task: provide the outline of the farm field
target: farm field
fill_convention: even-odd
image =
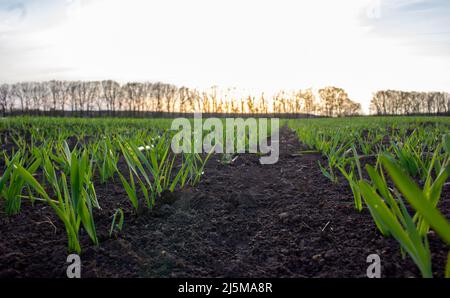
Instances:
[[[443,277],[450,274],[449,254],[450,236],[450,117],[362,117],[280,120],[280,158],[274,165],[261,165],[258,154],[242,154],[231,156],[220,154],[172,154],[170,143],[173,133],[169,131],[173,119],[143,119],[12,117],[0,119],[0,272],[0,277],[66,277],[67,254],[76,253],[81,256],[83,277],[367,277],[368,255],[377,254],[381,259],[381,277]]]

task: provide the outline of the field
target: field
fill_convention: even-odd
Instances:
[[[146,119],[14,117],[0,119],[0,277],[66,277],[67,255],[74,252],[81,256],[83,277],[367,277],[368,255],[377,254],[381,259],[381,277],[450,277],[449,249],[450,241],[450,117],[362,117],[280,120],[280,158],[274,165],[260,165],[259,154],[172,154],[170,144],[173,133],[169,131],[172,119]]]

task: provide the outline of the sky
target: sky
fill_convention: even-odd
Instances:
[[[236,87],[248,90],[271,92],[278,89],[318,88],[333,85],[344,88],[352,99],[361,103],[366,113],[373,92],[383,89],[393,89],[427,91],[450,91],[450,0],[312,0],[308,1],[270,0],[0,0],[0,82],[39,81],[55,79],[76,80],[114,79],[120,81],[159,81],[199,88],[206,88],[211,86]]]

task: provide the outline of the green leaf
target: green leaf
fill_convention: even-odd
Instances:
[[[426,198],[419,187],[392,161],[387,156],[382,156],[382,162],[397,187],[416,211],[418,211],[433,228],[442,238],[448,244],[450,244],[450,223],[445,218]]]
[[[16,170],[26,182],[27,183],[34,189],[45,199],[49,201],[51,201],[50,197],[48,195],[45,191],[44,189],[30,173],[21,166],[17,164],[13,164]]]
[[[450,136],[449,134],[445,134],[444,136],[443,134],[443,140],[444,148],[448,155],[449,153],[450,155]]]
[[[123,175],[119,172],[118,173],[126,192],[127,192],[129,198],[132,205],[135,210],[138,210],[138,201],[135,187],[134,183],[133,176],[132,172],[130,170],[130,174],[131,186],[128,182]]]
[[[422,276],[427,277],[432,277],[431,268],[431,260],[424,245],[417,236],[418,235],[415,227],[411,219],[407,213],[406,209],[404,209],[405,221],[407,223],[406,230],[405,230],[395,216],[387,206],[382,199],[371,187],[366,181],[360,181],[360,186],[361,192],[375,220],[394,237],[411,257],[421,270]]]
[[[75,149],[71,156],[70,176],[71,186],[71,193],[72,203],[75,208],[78,208],[78,206],[80,198],[81,188],[81,184],[78,159],[75,151]]]

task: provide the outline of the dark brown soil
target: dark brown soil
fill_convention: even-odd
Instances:
[[[377,230],[367,210],[360,213],[354,209],[353,198],[344,179],[335,185],[322,175],[316,163],[323,158],[316,154],[298,154],[302,147],[293,133],[285,127],[281,134],[279,163],[261,166],[256,155],[240,155],[232,165],[223,165],[215,155],[208,164],[200,186],[165,195],[156,209],[137,215],[133,214],[125,192],[120,184],[97,185],[96,189],[102,210],[96,213],[96,223],[101,242],[99,247],[92,246],[86,234],[81,235],[83,252],[81,256],[83,277],[366,277],[366,257],[371,254],[380,254],[382,277],[420,277],[419,271],[409,257],[403,260],[396,240],[383,238]],[[0,277],[66,277],[66,237],[64,227],[53,213],[50,207],[40,204],[24,203],[21,214],[8,218],[3,212],[3,202],[0,204]],[[432,233],[430,239],[435,275],[442,276],[447,256],[447,247]],[[114,209],[121,207],[125,212],[124,231],[110,239],[108,234]],[[441,208],[446,215],[450,214],[450,187],[445,187]]]

